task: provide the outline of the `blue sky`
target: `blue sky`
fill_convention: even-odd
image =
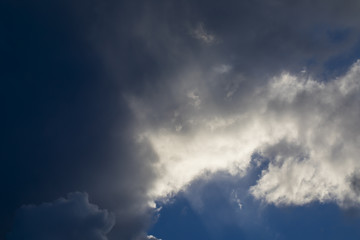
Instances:
[[[231,200],[231,192],[228,191],[233,187],[236,188],[239,184],[230,183],[227,181],[207,183],[201,193],[204,202],[201,209],[197,208],[185,194],[180,194],[169,204],[164,205],[155,225],[148,231],[153,235],[161,239],[276,239],[337,239],[341,238],[352,239],[357,239],[360,233],[358,227],[360,223],[360,218],[358,210],[352,209],[346,211],[341,209],[337,205],[329,203],[328,204],[314,203],[305,206],[297,207],[284,207],[266,206],[248,196],[242,203],[242,209],[239,209],[238,205]]]
[[[30,1],[6,0],[0,4],[0,37],[2,134],[0,181],[1,190],[0,238],[8,240],[29,239],[92,240],[261,239],[359,239],[360,205],[360,72],[360,3],[355,0],[288,1],[284,0],[227,1],[203,0],[192,1],[152,0]]]

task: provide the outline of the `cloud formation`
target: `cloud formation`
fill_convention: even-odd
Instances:
[[[234,175],[247,174],[253,152],[258,152],[270,159],[270,150],[283,145],[282,159],[307,159],[310,155],[308,147],[311,143],[300,138],[302,128],[308,129],[316,128],[316,118],[311,115],[317,113],[312,106],[320,108],[315,97],[317,90],[331,100],[330,86],[339,81],[331,77],[342,71],[355,57],[348,52],[355,52],[360,32],[357,25],[359,5],[354,0],[341,5],[338,1],[296,1],[292,3],[281,1],[227,1],[221,5],[216,1],[175,1],[143,2],[140,9],[138,4],[126,4],[120,8],[127,10],[106,22],[113,22],[116,30],[107,35],[98,35],[95,43],[111,75],[121,86],[120,92],[125,98],[135,116],[127,126],[134,137],[148,149],[144,155],[132,157],[133,167],[119,153],[119,168],[126,173],[116,181],[126,190],[125,194],[130,199],[128,207],[120,212],[128,212],[120,218],[126,223],[129,215],[139,217],[138,206],[154,206],[152,201],[169,197],[187,187],[195,179],[220,171],[227,171]],[[271,200],[260,180],[251,190],[255,197],[279,204],[278,198]],[[281,204],[302,204],[309,201],[332,199],[325,196],[311,197],[305,201],[300,197],[295,200],[288,198]],[[297,100],[305,93],[310,95],[314,102]],[[136,182],[134,192],[123,183]],[[135,152],[144,149],[141,144],[130,149]],[[326,121],[326,114],[321,113],[319,122]],[[344,100],[338,99],[333,102],[339,103]],[[334,62],[342,64],[333,67]],[[274,160],[270,160],[269,170]],[[308,115],[314,122],[306,119]],[[128,164],[131,169],[127,175]],[[325,85],[324,80],[330,80]]]
[[[75,192],[77,193],[70,193],[66,199],[61,198],[51,203],[46,203],[36,206],[30,205],[21,207],[16,214],[15,221],[12,232],[8,236],[7,240],[18,240],[22,239],[35,240],[47,240],[51,239],[62,240],[77,240],[81,239],[96,240],[107,240],[107,235],[115,224],[115,219],[114,215],[106,210],[99,209],[97,205],[89,203],[88,196],[86,193]]]
[[[228,89],[212,81],[222,81],[216,73],[207,79],[199,72],[187,73],[182,88],[186,86],[201,86],[197,92],[198,105],[194,105],[186,93],[178,92],[177,98],[182,103],[178,108],[168,112],[170,120],[157,128],[151,127],[140,130],[140,140],[148,141],[158,157],[158,161],[153,165],[158,174],[154,187],[148,193],[155,199],[166,198],[186,188],[193,180],[220,171],[226,171],[234,175],[245,175],[250,164],[252,155],[257,152],[269,161],[268,167],[263,171],[256,185],[250,188],[250,192],[256,197],[269,203],[291,205],[289,204],[301,205],[314,201],[334,201],[342,206],[360,204],[360,197],[356,190],[356,177],[352,177],[360,167],[359,158],[360,130],[357,125],[360,120],[360,64],[358,60],[346,74],[328,82],[317,81],[301,73],[296,75],[285,72],[272,78],[263,86],[244,85],[240,80],[238,88],[247,87],[238,98],[226,100]],[[147,109],[146,103],[133,102],[133,108],[138,117],[143,114],[140,109]],[[216,88],[218,94],[222,94],[223,98],[217,98],[212,95],[212,88]],[[220,104],[224,101],[228,101],[229,109],[224,110]],[[147,119],[140,117],[140,122]],[[179,123],[183,128],[178,128]]]
[[[195,179],[220,171],[242,176],[248,173],[252,154],[256,152],[269,162],[256,185],[250,190],[253,195],[267,202],[277,204],[304,204],[311,201],[335,201],[344,206],[357,204],[359,188],[358,165],[356,159],[358,139],[357,62],[347,74],[336,79],[331,77],[340,73],[359,55],[359,2],[354,0],[338,1],[261,1],[135,1],[111,1],[67,1],[59,3],[43,1],[20,3],[8,1],[2,15],[6,26],[4,79],[10,79],[4,87],[6,131],[5,162],[1,182],[9,195],[4,204],[7,208],[1,216],[1,236],[9,229],[8,223],[13,212],[19,205],[53,198],[54,193],[64,193],[84,189],[100,204],[116,214],[116,225],[108,235],[112,239],[126,239],[145,238],[154,208],[154,200],[166,198],[187,187]],[[134,120],[126,103],[135,115]],[[133,143],[135,137],[140,144]]]

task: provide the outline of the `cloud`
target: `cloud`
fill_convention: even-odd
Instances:
[[[216,40],[215,36],[207,31],[206,31],[203,23],[199,23],[197,27],[192,31],[193,36],[197,39],[205,43],[206,44],[213,44]]]
[[[115,223],[115,219],[114,215],[106,210],[99,209],[97,205],[89,203],[88,196],[86,193],[75,192],[77,193],[70,193],[66,199],[61,198],[51,203],[44,203],[37,206],[31,205],[24,206],[19,209],[15,217],[15,223],[11,232],[8,236],[7,240],[18,240],[22,239],[37,240],[46,240],[50,239],[65,240],[77,240],[81,239],[96,240],[107,240],[107,235],[111,230]]]
[[[251,187],[251,193],[256,197],[275,204],[291,204],[302,205],[316,200],[321,202],[334,201],[343,206],[359,204],[360,199],[353,186],[347,180],[357,172],[360,166],[358,160],[359,138],[360,132],[355,123],[359,121],[360,115],[358,108],[360,103],[359,92],[360,63],[358,60],[345,75],[327,83],[322,83],[311,80],[301,80],[295,77],[283,76],[277,80],[273,89],[277,92],[272,96],[267,108],[267,112],[273,112],[280,124],[286,117],[286,122],[293,124],[292,135],[289,142],[285,144],[271,143],[272,153],[268,154],[269,147],[264,147],[264,156],[271,160],[268,169],[263,171],[261,177],[255,186]]]
[[[159,239],[152,235],[148,235],[147,238],[149,240],[162,240],[160,239]]]
[[[140,128],[139,132],[140,140],[147,140],[158,157],[158,161],[153,165],[159,175],[149,193],[154,199],[164,199],[184,189],[196,179],[208,176],[219,171],[226,171],[231,174],[243,176],[250,166],[252,153],[257,152],[270,161],[267,168],[262,172],[260,178],[250,191],[256,198],[278,205],[301,205],[314,201],[333,201],[342,206],[360,203],[360,198],[356,191],[356,177],[349,179],[360,167],[359,158],[360,130],[357,125],[360,120],[360,61],[357,61],[346,74],[328,82],[317,81],[302,74],[294,75],[285,72],[272,78],[263,86],[249,86],[241,92],[242,96],[227,104],[228,110],[222,108],[221,101],[227,101],[210,94],[214,87],[226,97],[226,88],[221,89],[214,83],[215,79],[201,78],[201,74],[196,73],[197,84],[202,86],[197,95],[202,100],[201,109],[191,104],[182,106],[177,112],[177,116],[182,118],[183,131],[175,131],[174,121],[157,127]],[[194,78],[190,78],[179,84],[194,86]],[[186,103],[187,95],[179,92],[177,98]],[[136,114],[139,108],[132,108]]]
[[[350,186],[353,191],[358,195],[360,195],[360,180],[359,171],[354,171],[352,175],[349,178]]]
[[[298,1],[291,3],[280,1],[257,1],[253,3],[242,1],[227,1],[223,4],[213,1],[181,1],[151,3],[142,2],[140,9],[137,4],[125,4],[113,17],[105,22],[108,34],[96,34],[94,45],[113,79],[120,84],[119,95],[124,96],[135,117],[125,124],[120,120],[119,125],[124,125],[123,129],[130,129],[118,147],[126,149],[118,154],[119,164],[111,167],[120,171],[111,182],[115,182],[112,192],[120,199],[125,199],[126,205],[119,205],[121,216],[118,222],[123,222],[122,229],[127,229],[128,219],[136,219],[132,225],[147,226],[141,219],[141,215],[148,217],[146,207],[155,199],[165,199],[187,187],[193,180],[223,170],[239,176],[247,174],[253,151],[265,152],[280,142],[290,146],[291,151],[301,151],[296,155],[281,153],[289,158],[308,157],[310,153],[307,145],[299,142],[297,128],[312,129],[314,125],[305,126],[301,121],[308,121],[295,111],[301,111],[304,116],[313,110],[303,106],[297,100],[302,93],[311,93],[325,78],[341,71],[343,66],[332,67],[329,61],[340,62],[346,66],[355,56],[348,57],[348,53],[353,51],[359,35],[358,22],[358,4],[354,1],[349,4],[340,4],[335,1]],[[132,141],[132,135],[141,144],[128,148],[128,142]],[[146,153],[133,157],[130,152],[143,151]],[[294,104],[295,112],[282,106]],[[315,76],[316,80],[306,80],[311,75]],[[143,231],[140,226],[134,232]],[[266,198],[259,193],[261,200]],[[306,68],[302,74],[297,73]],[[126,183],[132,183],[130,188]]]

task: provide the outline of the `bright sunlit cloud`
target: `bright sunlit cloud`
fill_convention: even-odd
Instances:
[[[258,152],[269,161],[268,169],[264,169],[256,185],[249,189],[252,195],[269,203],[302,205],[314,201],[335,201],[342,206],[360,203],[359,196],[350,184],[360,166],[357,158],[360,154],[360,129],[357,125],[360,121],[360,111],[358,107],[360,100],[360,62],[356,62],[345,75],[326,83],[287,73],[276,76],[263,86],[250,86],[251,91],[241,92],[247,100],[245,105],[235,100],[228,103],[231,107],[231,111],[224,112],[217,103],[218,99],[209,94],[212,88],[208,81],[197,77],[196,81],[204,88],[188,93],[178,92],[178,97],[186,106],[170,114],[171,118],[158,127],[153,127],[146,122],[146,117],[141,117],[145,127],[139,133],[140,139],[148,141],[159,159],[154,165],[158,176],[149,194],[153,200],[166,198],[184,189],[194,180],[218,171],[226,171],[231,174],[241,176],[245,174],[250,165],[252,153]],[[140,105],[145,103],[131,104],[137,116],[142,116]],[[184,81],[185,85],[194,83]],[[226,89],[224,89],[224,98],[226,98]]]

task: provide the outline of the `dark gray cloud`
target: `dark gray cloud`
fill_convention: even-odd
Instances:
[[[50,239],[63,240],[76,240],[80,239],[99,240],[108,240],[106,236],[115,224],[115,216],[106,210],[102,210],[96,205],[89,203],[88,196],[86,193],[78,193],[70,193],[66,199],[61,198],[51,203],[44,203],[38,206],[30,205],[21,207],[18,211],[15,217],[14,224],[12,232],[8,236],[7,240],[18,240],[22,239],[37,240],[46,240]]]
[[[351,63],[355,57],[352,53],[358,42],[359,36],[359,30],[357,24],[358,17],[355,10],[359,8],[358,2],[350,1],[341,2],[335,1],[318,1],[314,2],[300,1],[291,4],[286,1],[227,1],[220,3],[213,1],[195,1],[170,2],[147,2],[136,8],[138,18],[129,18],[128,25],[132,27],[130,32],[137,47],[134,53],[141,51],[142,63],[146,65],[143,72],[150,83],[155,84],[164,73],[179,69],[184,62],[193,61],[201,61],[203,66],[220,60],[233,63],[236,70],[257,75],[271,74],[285,69],[299,71],[304,67],[318,74],[324,73],[324,68],[333,61],[346,61],[345,56],[349,55],[346,63]],[[217,44],[208,45],[203,43],[204,36],[212,36]],[[123,38],[123,32],[117,32],[119,39]],[[136,55],[131,54],[128,59],[132,61]],[[158,75],[153,80],[152,74]],[[136,10],[130,7],[129,12]],[[199,42],[199,31],[202,37]],[[114,19],[115,24],[121,22]],[[112,57],[112,61],[117,59]]]
[[[12,229],[14,235],[18,231],[11,226],[16,209],[30,203],[39,204],[52,201],[73,191],[87,191],[94,201],[115,214],[117,221],[112,233],[115,239],[131,239],[143,233],[152,221],[145,189],[152,183],[153,172],[150,166],[153,158],[151,151],[137,145],[132,133],[132,115],[121,95],[121,88],[130,87],[126,79],[132,77],[130,73],[123,73],[123,81],[115,82],[108,77],[109,73],[91,44],[93,39],[104,35],[116,27],[109,21],[123,11],[122,6],[126,7],[127,3],[92,1],[55,1],[51,3],[44,1],[3,1],[1,5],[1,22],[0,27],[6,37],[1,40],[2,64],[1,77],[4,81],[1,90],[2,115],[1,122],[4,127],[1,157],[1,188],[7,195],[0,200],[5,207],[0,215],[0,238],[5,238],[5,234]],[[122,43],[127,42],[132,36],[127,36]],[[124,32],[125,24],[119,27]],[[131,18],[130,14],[123,17]]]
[[[360,193],[360,176],[358,171],[355,171],[349,179],[351,188],[358,196]]]

